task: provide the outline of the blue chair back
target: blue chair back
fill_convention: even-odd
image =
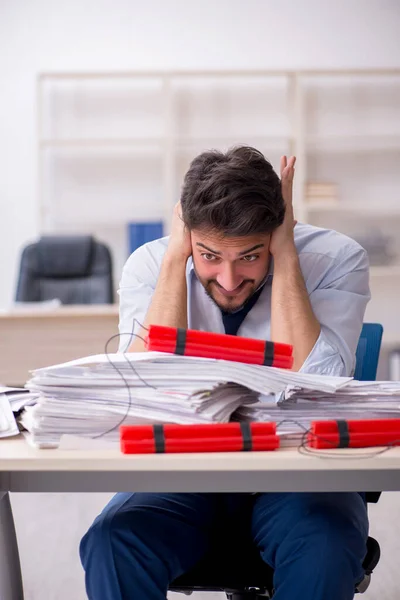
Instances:
[[[376,379],[377,370],[383,332],[383,328],[381,324],[373,323],[364,323],[362,329],[356,353],[356,366],[354,375],[354,379],[364,381],[372,381]]]

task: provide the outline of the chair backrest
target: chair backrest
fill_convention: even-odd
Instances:
[[[381,324],[373,323],[364,323],[360,337],[356,353],[356,366],[354,375],[354,379],[365,381],[372,381],[376,379],[377,370],[383,332],[383,328]]]
[[[37,302],[59,298],[62,304],[108,304],[113,302],[112,259],[108,247],[98,242],[92,236],[43,236],[38,242],[31,244],[24,248],[21,257],[20,269],[15,301],[22,302]]]

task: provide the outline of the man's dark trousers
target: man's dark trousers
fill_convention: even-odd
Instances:
[[[248,523],[249,533],[257,546],[264,561],[274,569],[275,600],[350,600],[354,595],[355,586],[363,577],[362,563],[365,555],[368,526],[366,505],[360,493],[266,493],[254,495],[242,494],[189,494],[117,493],[96,519],[82,540],[80,548],[81,560],[86,573],[86,587],[89,600],[164,600],[170,583],[195,565],[207,552],[213,535],[224,519],[233,529],[238,522]]]

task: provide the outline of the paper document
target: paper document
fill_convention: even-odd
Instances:
[[[310,427],[312,421],[325,420],[352,420],[400,418],[400,382],[392,381],[379,381],[367,382],[352,380],[341,387],[334,393],[289,386],[281,397],[278,403],[274,402],[274,396],[261,396],[258,402],[249,406],[240,406],[233,416],[234,420],[257,421],[271,421],[276,422],[278,427],[277,432],[281,437],[283,445],[298,445]]]
[[[12,412],[16,413],[26,406],[35,404],[38,398],[38,393],[30,393],[28,389],[24,388],[17,388],[0,386],[0,394],[4,394],[6,395],[11,406]]]
[[[17,424],[7,396],[5,393],[0,393],[0,438],[9,437],[19,434],[19,429]]]
[[[38,394],[37,405],[27,406],[21,417],[21,423],[32,434],[33,442],[42,447],[57,445],[62,435],[77,435],[91,437],[102,436],[119,439],[119,424],[174,423],[184,424],[228,422],[239,407],[257,402],[260,394],[280,394],[290,386],[295,389],[300,386],[331,393],[345,385],[352,378],[329,377],[292,372],[287,370],[222,360],[182,356],[158,352],[102,355],[86,357],[34,371],[26,386],[32,394]]]

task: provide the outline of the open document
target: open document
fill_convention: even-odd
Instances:
[[[19,430],[8,398],[6,393],[0,393],[0,438],[9,437],[19,434]]]

